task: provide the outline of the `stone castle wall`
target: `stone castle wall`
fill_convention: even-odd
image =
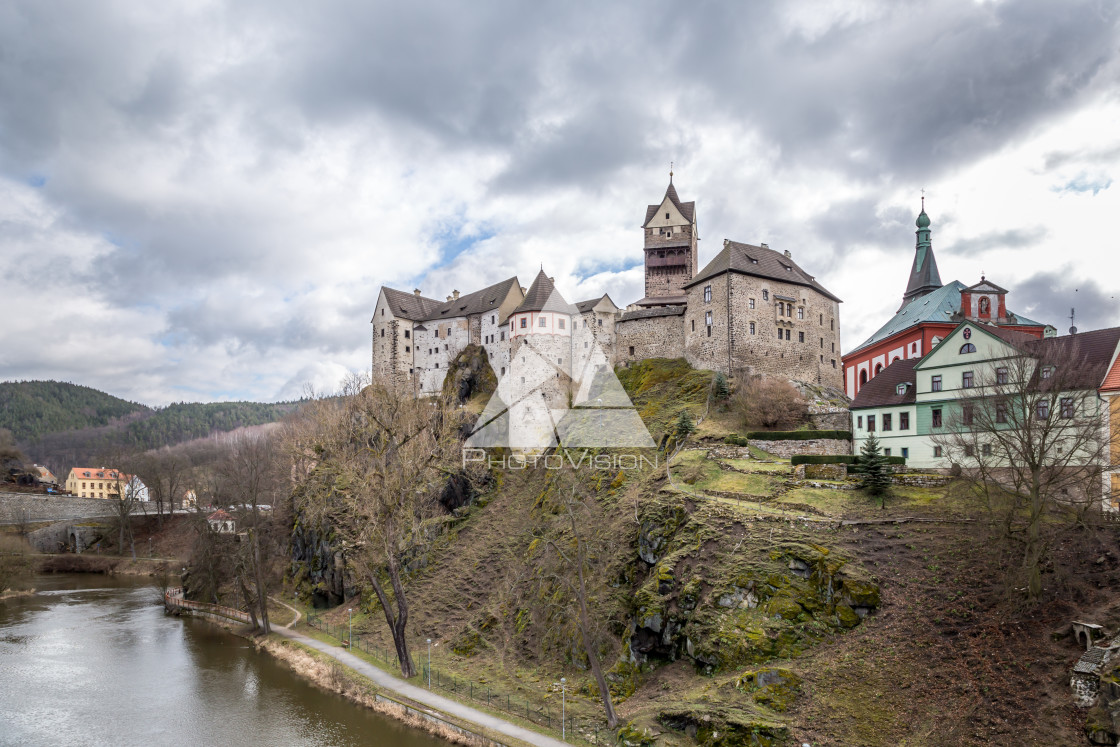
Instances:
[[[88,519],[114,516],[116,509],[116,501],[109,499],[99,499],[25,493],[12,493],[0,492],[0,523],[59,521],[71,519]]]
[[[685,316],[686,356],[691,365],[735,374],[779,376],[838,388],[842,385],[838,304],[811,288],[737,273],[728,273],[688,288],[688,309]],[[708,333],[707,314],[712,314],[712,330]],[[704,301],[706,286],[711,288],[710,300]],[[791,313],[780,313],[787,303]]]
[[[685,339],[682,314],[669,316],[651,317],[620,321],[615,325],[614,344],[614,365],[627,365],[631,362],[651,358],[679,358],[685,356]]]

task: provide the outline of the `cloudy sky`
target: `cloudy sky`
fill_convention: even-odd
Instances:
[[[1120,163],[1120,4],[1103,0],[787,2],[762,3],[590,2],[53,2],[6,0],[0,11],[0,380],[46,378],[84,383],[142,403],[298,396],[305,383],[330,390],[346,371],[369,368],[370,315],[382,283],[440,298],[516,274],[527,286],[542,262],[571,300],[608,292],[621,305],[641,297],[641,223],[645,206],[663,196],[672,160],[679,194],[697,204],[703,265],[727,238],[790,250],[797,261],[840,298],[844,350],[855,347],[897,308],[911,263],[920,190],[925,189],[942,279],[976,283],[982,273],[1010,290],[1011,309],[1066,330],[1072,305],[1082,329],[1120,324],[1120,186],[1112,183]]]

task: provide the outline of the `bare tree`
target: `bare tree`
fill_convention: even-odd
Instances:
[[[1066,519],[1077,517],[1101,497],[1101,466],[1107,463],[1106,413],[1096,393],[1108,364],[1080,349],[1077,339],[1066,338],[1027,344],[1020,355],[992,362],[990,371],[980,372],[968,397],[942,409],[943,432],[932,438],[1000,524],[1004,538],[1017,548],[1023,585],[1030,599],[1038,598],[1042,590],[1042,570],[1054,531],[1064,523],[1053,519],[1064,512]]]
[[[6,591],[11,585],[14,580],[31,572],[33,564],[29,553],[30,549],[25,539],[9,535],[0,535],[0,593]]]
[[[165,448],[160,450],[148,452],[137,460],[136,471],[147,486],[152,500],[156,504],[157,525],[162,528],[165,509],[169,515],[174,511],[176,499],[180,497],[188,484],[191,467],[190,461],[179,451]]]
[[[266,568],[271,527],[262,511],[262,506],[267,506],[270,515],[282,498],[287,485],[287,474],[283,471],[274,439],[265,433],[241,434],[232,441],[227,457],[218,466],[217,472],[223,486],[223,493],[242,508],[248,519],[247,536],[248,542],[242,553],[245,566],[253,581],[257,605],[260,612],[260,627],[265,634],[271,632],[267,607],[268,591]],[[239,573],[238,578],[245,593],[243,574]]]
[[[545,595],[558,605],[559,618],[573,623],[600,695],[609,728],[616,728],[618,722],[609,687],[602,668],[602,655],[608,636],[600,623],[602,617],[592,613],[591,604],[609,592],[594,581],[602,575],[592,572],[610,552],[611,536],[604,531],[607,523],[600,505],[573,479],[571,484],[559,489],[568,531],[558,537],[546,540],[548,552],[542,563],[549,570],[541,576],[548,583],[556,584],[566,591],[564,595]]]
[[[805,422],[808,416],[808,406],[806,401],[797,389],[784,379],[772,377],[751,377],[743,375],[739,378],[744,381],[732,399],[732,407],[747,427],[770,429],[791,429]]]
[[[308,405],[289,435],[289,450],[307,471],[294,471],[302,511],[330,526],[352,567],[376,594],[393,638],[403,677],[416,674],[405,635],[410,611],[402,579],[404,559],[421,539],[420,524],[437,511],[438,498],[457,455],[459,423],[447,398],[417,399],[409,389],[384,380],[363,388],[359,379],[350,380],[342,397],[332,400],[321,399]]]

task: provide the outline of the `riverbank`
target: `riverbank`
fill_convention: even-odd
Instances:
[[[32,555],[36,573],[97,573],[109,575],[158,577],[170,575],[182,567],[182,561],[174,558],[133,558],[126,556],[117,556],[61,553],[53,554]]]
[[[273,626],[273,634],[262,637],[236,622],[206,615],[202,617],[250,641],[257,649],[269,654],[309,682],[322,689],[339,695],[351,702],[456,744],[514,747],[525,745],[560,746],[560,741],[428,691],[392,676],[344,650],[284,627]]]

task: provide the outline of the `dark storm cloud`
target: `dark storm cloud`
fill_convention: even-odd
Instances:
[[[990,232],[977,236],[959,240],[941,250],[948,255],[970,256],[990,251],[1004,249],[1022,249],[1031,247],[1043,242],[1048,236],[1048,230],[1043,226],[1035,226],[1030,228]]]
[[[1023,281],[1016,283],[1007,304],[1015,310],[1037,321],[1053,325],[1064,335],[1070,326],[1070,310],[1076,309],[1076,326],[1083,331],[1120,325],[1120,308],[1115,291],[1102,289],[1083,268],[1066,267],[1059,270],[1040,272]]]

